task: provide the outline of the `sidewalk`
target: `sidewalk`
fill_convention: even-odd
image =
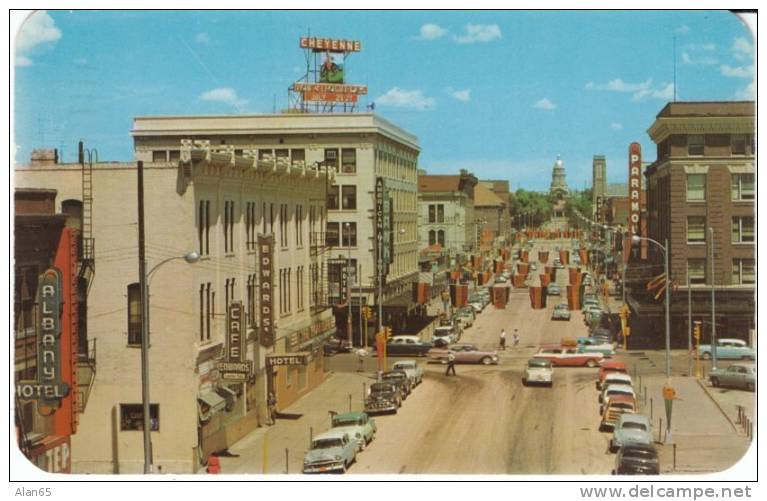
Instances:
[[[310,427],[315,436],[330,429],[330,416],[328,411],[345,412],[349,411],[350,391],[355,391],[351,396],[352,410],[358,411],[362,409],[363,383],[368,385],[374,381],[372,374],[345,373],[332,373],[323,384],[281,412],[289,414],[300,414],[301,418],[293,420],[278,419],[276,425],[262,427],[252,432],[229,448],[229,452],[240,457],[219,457],[223,474],[264,474],[264,452],[266,448],[266,474],[284,474],[286,470],[286,449],[288,473],[293,474],[301,474],[304,454],[308,449],[310,440]],[[205,469],[201,468],[200,473],[205,473]]]

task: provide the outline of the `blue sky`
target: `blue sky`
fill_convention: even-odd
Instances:
[[[309,30],[316,36],[362,40],[362,51],[347,59],[347,81],[369,86],[369,95],[362,103],[376,102],[376,112],[418,136],[421,146],[420,167],[431,173],[451,173],[466,167],[481,178],[509,179],[513,188],[547,189],[556,155],[561,153],[571,187],[581,189],[590,183],[592,155],[606,154],[610,182],[625,181],[628,145],[633,141],[641,142],[646,160],[654,160],[655,150],[646,133],[659,110],[673,97],[673,45],[676,38],[678,100],[754,99],[753,37],[739,19],[724,11],[570,11],[566,12],[540,11],[239,12],[39,11],[23,25],[16,41],[14,138],[17,161],[26,162],[33,147],[62,147],[65,161],[75,160],[78,139],[98,149],[101,160],[131,160],[132,142],[129,133],[134,115],[270,113],[287,105],[287,87],[303,74],[304,57],[297,40]]]

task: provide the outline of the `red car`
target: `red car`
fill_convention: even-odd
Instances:
[[[534,358],[543,358],[551,361],[552,365],[557,366],[576,366],[597,367],[602,363],[604,356],[600,353],[579,353],[577,347],[567,346],[551,346],[547,347],[542,347],[534,356]]]
[[[607,374],[616,372],[621,373],[628,373],[627,367],[625,363],[616,361],[605,361],[600,368],[598,376],[598,380],[596,384],[597,389],[601,389],[602,384]]]

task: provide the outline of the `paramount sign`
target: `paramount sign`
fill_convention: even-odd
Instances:
[[[641,145],[635,142],[630,144],[629,155],[629,185],[628,192],[630,209],[629,214],[628,228],[629,232],[629,238],[640,233],[640,227],[641,207],[640,202],[641,198],[641,170],[642,166],[641,155]]]

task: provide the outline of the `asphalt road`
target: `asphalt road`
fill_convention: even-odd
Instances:
[[[521,378],[524,365],[540,344],[558,342],[561,338],[585,335],[586,330],[580,312],[573,312],[570,322],[550,321],[552,307],[557,301],[550,300],[545,310],[531,310],[527,289],[512,294],[507,309],[497,310],[491,304],[477,317],[474,326],[465,331],[461,342],[472,342],[483,348],[497,348],[500,328],[506,328],[508,345],[515,329],[519,329],[520,345],[502,352],[498,366],[457,365],[457,377],[444,375],[444,365],[422,362],[425,372],[424,381],[405,402],[397,415],[376,416],[379,431],[375,440],[351,469],[349,473],[472,474],[605,474],[610,472],[615,458],[606,452],[609,436],[598,431],[599,416],[594,385],[597,369],[577,368],[555,368],[553,387],[523,387]],[[557,281],[561,286],[567,283],[566,270],[559,270]],[[533,249],[530,260],[537,259],[537,249]]]

